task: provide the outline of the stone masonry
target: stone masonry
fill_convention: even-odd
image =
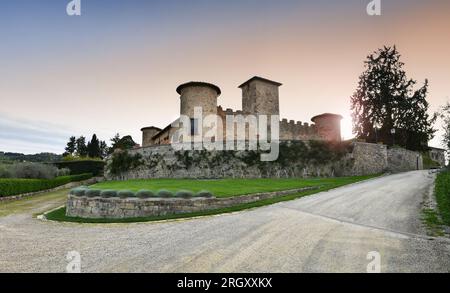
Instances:
[[[235,111],[231,109],[224,110],[217,102],[221,92],[220,88],[213,84],[202,82],[189,82],[181,85],[177,88],[177,92],[180,96],[180,115],[185,115],[194,120],[194,108],[202,108],[203,116],[211,114],[218,116],[223,127],[215,129],[218,138],[226,139],[226,127],[225,118],[228,114],[230,116],[257,117],[260,115],[267,115],[269,122],[271,116],[280,116],[280,110],[279,87],[283,84],[270,80],[255,76],[238,87],[242,90],[242,110]],[[280,124],[280,140],[314,140],[341,141],[341,132],[340,123],[343,116],[328,113],[316,116],[312,120],[313,124],[293,120],[281,119]],[[178,129],[174,126],[178,120],[161,130],[156,127],[146,127],[142,129],[142,147],[171,144],[171,136]],[[191,141],[199,134],[191,133]],[[245,128],[249,125],[245,122],[242,122]],[[233,134],[229,137],[235,137]]]
[[[190,199],[174,198],[151,198],[147,199],[133,198],[128,198],[124,199],[118,198],[102,198],[98,197],[90,198],[85,196],[81,197],[69,195],[67,204],[66,215],[70,217],[78,217],[96,219],[106,218],[113,219],[166,216],[169,215],[191,213],[219,209],[258,201],[298,193],[305,191],[315,189],[312,187],[284,191],[270,192],[223,198],[194,198]]]

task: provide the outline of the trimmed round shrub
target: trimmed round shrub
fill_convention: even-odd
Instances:
[[[91,198],[95,197],[99,197],[101,194],[101,190],[93,189],[88,189],[84,191],[86,196]]]
[[[136,194],[137,197],[140,198],[144,199],[147,198],[155,197],[155,195],[152,191],[148,190],[139,190]]]
[[[131,191],[127,190],[120,190],[122,191],[118,191],[117,194],[120,198],[124,199],[127,198],[135,197],[135,193]]]
[[[83,187],[79,187],[72,189],[70,192],[70,194],[75,196],[80,197],[84,196],[86,191],[87,191],[87,189]]]
[[[210,198],[214,197],[213,193],[210,192],[206,190],[203,190],[199,192],[196,195],[196,197]]]
[[[194,193],[190,191],[185,190],[181,190],[177,192],[176,192],[175,196],[181,198],[192,198],[194,195]]]
[[[111,198],[119,196],[117,195],[117,191],[113,190],[103,190],[102,192],[101,190],[100,196],[104,198]]]
[[[158,197],[165,198],[173,197],[173,193],[171,191],[165,190],[159,190],[157,194]]]

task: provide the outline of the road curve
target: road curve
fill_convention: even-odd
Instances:
[[[15,214],[0,218],[0,272],[64,272],[67,265],[66,256],[69,251],[77,251],[81,254],[82,272],[365,272],[370,261],[366,259],[369,252],[376,251],[381,255],[381,272],[450,272],[450,240],[443,238],[431,238],[426,236],[420,220],[421,203],[433,184],[434,177],[424,170],[381,177],[297,200],[237,213],[195,219],[157,223],[115,224],[105,225],[46,222],[31,218],[31,214]]]

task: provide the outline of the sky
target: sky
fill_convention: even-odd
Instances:
[[[0,151],[31,153],[44,152],[62,153],[69,137],[83,135],[90,138],[94,132],[103,140],[109,140],[116,133],[133,136],[136,142],[141,143],[141,128],[147,126],[165,127],[179,115],[179,97],[175,90],[178,85],[190,81],[206,81],[217,85],[223,90],[218,102],[225,108],[241,109],[241,92],[238,85],[256,75],[283,83],[280,89],[280,109],[282,118],[310,122],[311,117],[325,112],[338,113],[345,117],[342,125],[344,138],[351,138],[350,97],[356,89],[359,75],[364,71],[364,61],[367,55],[385,45],[396,45],[402,56],[408,76],[418,81],[419,87],[427,77],[430,82],[430,111],[435,111],[450,99],[450,0],[381,0],[382,16],[369,16],[365,11],[370,0],[271,0],[126,0],[81,0],[81,16],[68,16],[65,9],[70,0],[0,0]],[[430,145],[441,147],[439,132]]]

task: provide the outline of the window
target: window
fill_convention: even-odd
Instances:
[[[197,135],[199,134],[198,127],[198,119],[194,119],[192,118],[190,119],[191,129],[191,136]]]

